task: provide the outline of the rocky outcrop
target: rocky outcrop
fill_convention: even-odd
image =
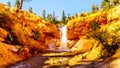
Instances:
[[[6,65],[14,63],[24,59],[28,57],[31,57],[32,54],[41,53],[43,53],[47,51],[47,47],[49,43],[53,41],[53,39],[58,39],[60,38],[60,34],[59,30],[57,26],[48,22],[47,22],[44,20],[39,16],[35,14],[22,10],[18,9],[19,8],[14,8],[7,6],[3,4],[0,4],[0,57],[0,66],[6,66]],[[17,48],[15,47],[18,46]]]
[[[89,34],[90,28],[90,24],[94,22],[99,22],[99,24],[106,24],[106,23],[120,19],[120,11],[119,13],[120,9],[119,10],[120,6],[120,5],[118,6],[117,6],[114,8],[112,8],[108,10],[101,10],[95,13],[93,13],[85,17],[79,17],[68,21],[67,25],[68,29],[68,36],[67,34],[69,40],[70,39],[79,39],[79,37],[86,35],[88,32]]]
[[[10,45],[0,42],[0,68],[7,68],[5,67],[11,64],[13,64],[19,61],[23,60],[22,56],[21,58],[17,53],[15,53],[13,49],[9,49],[11,48],[12,45]],[[15,46],[12,47],[13,48]],[[16,47],[15,49],[17,49]]]
[[[48,22],[47,22],[40,17],[32,13],[27,12],[19,9],[17,8],[11,8],[7,6],[0,4],[0,27],[7,31],[8,34],[6,35],[8,36],[7,39],[11,44],[16,44],[24,46],[25,46],[29,47],[27,48],[31,50],[32,48],[33,52],[35,50],[39,52],[43,52],[46,51],[47,44],[44,43],[46,43],[46,38],[50,37],[50,39],[48,40],[47,41],[49,41],[51,38],[59,38],[60,34],[59,30],[57,26]],[[5,32],[2,32],[0,35],[3,33],[7,33]],[[3,37],[5,36],[3,35],[2,35]]]
[[[93,47],[95,40],[92,38],[88,39],[84,37],[82,37],[71,49],[71,51],[77,51],[81,50],[82,51],[86,50],[87,51],[91,51],[92,47]]]

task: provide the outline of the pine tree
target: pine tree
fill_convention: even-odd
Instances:
[[[46,20],[46,12],[47,11],[43,10],[43,14],[42,15],[44,20]]]
[[[52,19],[55,19],[55,12],[53,10]]]
[[[110,0],[102,0],[101,4],[101,8],[109,8],[111,4],[110,5]]]
[[[98,4],[94,5],[93,3],[91,12],[93,13],[98,11],[99,9]]]
[[[66,18],[64,10],[62,12],[62,23],[65,24],[66,24]]]
[[[112,6],[117,6],[115,5],[120,4],[120,0],[110,0]]]
[[[52,17],[51,22],[51,23],[56,24],[58,24],[60,22],[57,20],[58,16],[55,16],[55,12],[53,10],[53,13],[51,17]]]
[[[47,21],[50,22],[51,22],[52,18],[52,14],[47,14]]]
[[[6,6],[7,4],[7,6],[11,6],[11,2],[7,2]]]
[[[77,12],[75,15],[75,18],[79,17],[78,16]]]
[[[20,2],[21,1],[17,0],[16,1],[14,5],[14,7],[15,7],[19,8],[20,6]]]
[[[28,11],[29,9],[29,12],[33,13],[32,7],[29,7]]]
[[[80,16],[81,17],[85,17],[86,16],[85,13],[81,13]],[[73,18],[74,18],[74,17],[73,16]]]
[[[70,20],[71,20],[70,14],[69,13],[67,19]]]
[[[55,16],[55,12],[53,10],[52,19],[52,23],[56,24],[55,23],[56,19]]]
[[[70,14],[68,14],[68,18],[70,18]]]
[[[97,12],[99,9],[98,4],[96,4],[95,9]]]
[[[95,5],[93,3],[91,12],[94,13],[95,11]]]

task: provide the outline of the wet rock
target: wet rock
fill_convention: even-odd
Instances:
[[[44,66],[44,62],[48,59],[46,57],[36,56],[33,57],[28,59],[17,63],[17,64],[9,66],[8,68],[42,68]]]

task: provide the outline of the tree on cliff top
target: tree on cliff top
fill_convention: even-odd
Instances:
[[[109,8],[110,6],[110,0],[102,0],[101,4],[101,8]]]
[[[68,23],[67,22],[64,10],[62,12],[62,23],[64,24]]]
[[[11,2],[7,2],[6,6],[7,4],[7,6],[11,6]]]
[[[28,11],[31,13],[33,13],[32,7],[29,7]]]
[[[120,4],[120,0],[110,0],[110,1],[113,6],[117,6],[115,5]]]
[[[29,2],[30,1],[32,0],[21,0],[20,3],[20,7],[18,8],[22,9],[23,3],[25,1]]]
[[[52,21],[52,14],[47,14],[47,21],[50,22]]]
[[[20,2],[21,1],[17,0],[16,1],[14,5],[14,7],[15,7],[19,8],[20,6]]]
[[[120,0],[102,0],[101,4],[101,8],[108,8],[116,6],[118,4],[120,4]]]
[[[94,5],[93,3],[91,12],[93,13],[98,11],[99,9],[98,4]]]
[[[44,9],[43,12],[42,16],[45,21],[46,19],[46,11]]]

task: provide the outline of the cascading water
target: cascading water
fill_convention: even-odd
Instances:
[[[59,51],[68,51],[67,42],[67,33],[66,35],[67,31],[67,27],[66,26],[62,26],[61,28],[60,26],[61,34],[61,46],[59,47]]]

